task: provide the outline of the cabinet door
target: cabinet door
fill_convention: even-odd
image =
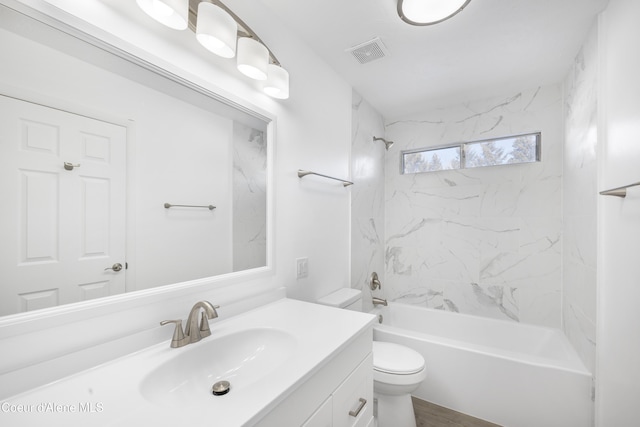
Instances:
[[[333,427],[365,427],[369,424],[373,416],[373,371],[372,354],[370,353],[367,357],[336,390],[333,395]]]
[[[332,427],[332,398],[330,395],[323,403],[305,422],[301,427]]]

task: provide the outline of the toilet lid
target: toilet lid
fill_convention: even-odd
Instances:
[[[425,365],[425,361],[421,354],[412,349],[398,344],[385,342],[373,341],[373,360],[374,370],[394,374],[412,374],[421,371]]]

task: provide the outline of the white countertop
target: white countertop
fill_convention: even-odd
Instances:
[[[285,298],[227,319],[220,319],[210,322],[212,335],[200,342],[176,349],[170,348],[168,341],[46,385],[0,401],[0,425],[127,426],[138,425],[205,426],[217,425],[227,427],[253,425],[335,355],[353,339],[373,324],[375,317],[369,314],[337,309]],[[155,368],[185,352],[194,351],[209,340],[218,339],[241,331],[255,328],[272,329],[282,332],[293,338],[290,343],[288,356],[249,386],[235,393],[232,386],[231,392],[223,396],[213,396],[205,390],[197,398],[177,406],[149,401],[142,392],[142,385],[145,379]]]

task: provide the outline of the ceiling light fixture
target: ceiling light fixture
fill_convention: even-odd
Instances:
[[[436,24],[452,17],[460,12],[469,4],[471,0],[398,0],[398,5],[397,10],[400,18],[411,25],[424,26]]]
[[[289,95],[289,75],[267,46],[260,39],[257,34],[225,5],[219,0],[135,0],[142,10],[157,21],[173,29],[182,30],[189,28],[196,34],[196,38],[208,51],[225,58],[232,58],[237,55],[237,68],[242,74],[259,81],[264,81],[263,90],[267,95],[280,99],[287,99]]]

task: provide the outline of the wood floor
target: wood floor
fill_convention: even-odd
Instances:
[[[478,419],[449,409],[412,397],[417,427],[500,427],[499,425]]]

